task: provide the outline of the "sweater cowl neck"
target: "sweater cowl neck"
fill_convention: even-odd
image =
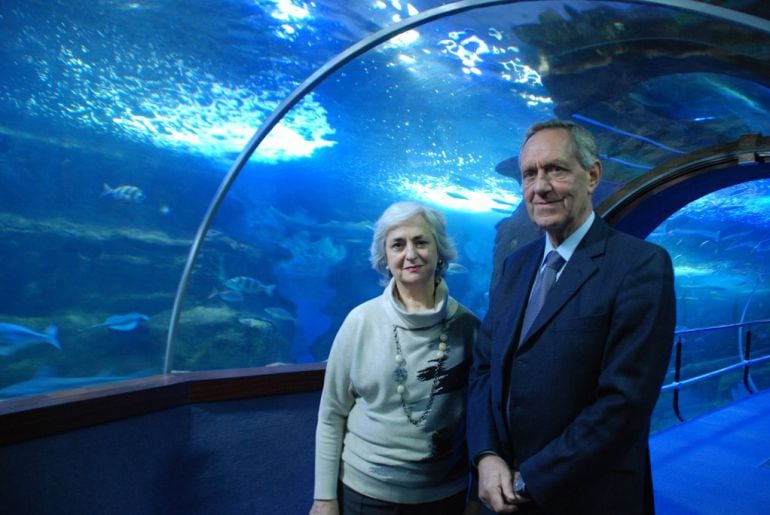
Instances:
[[[451,318],[457,310],[457,301],[449,296],[448,287],[442,277],[436,288],[435,295],[436,301],[433,309],[420,312],[408,312],[399,300],[396,294],[395,279],[391,279],[383,294],[388,318],[398,327],[411,330],[428,328],[441,323],[447,318]]]

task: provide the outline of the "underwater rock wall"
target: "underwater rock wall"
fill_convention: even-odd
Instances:
[[[46,327],[55,326],[61,350],[42,342],[0,356],[0,398],[16,396],[162,372],[171,309],[191,241],[160,232],[71,222],[58,218],[36,219],[0,212],[0,227],[3,294],[0,298],[0,322],[21,326],[42,333]],[[293,335],[293,320],[288,303],[279,308],[281,299],[270,299],[271,309],[262,313],[255,308],[259,301],[248,296],[233,303],[211,293],[223,291],[221,272],[215,263],[234,262],[267,267],[262,250],[212,231],[192,275],[180,321],[173,362],[174,369],[192,370],[262,366],[290,360],[289,346]]]

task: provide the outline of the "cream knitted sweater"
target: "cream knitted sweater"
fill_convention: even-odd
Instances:
[[[471,349],[479,322],[474,315],[450,296],[445,282],[441,280],[436,290],[436,307],[428,312],[408,313],[394,296],[395,283],[392,279],[382,295],[357,306],[346,317],[335,338],[328,360],[316,431],[315,499],[336,499],[338,478],[359,493],[385,501],[401,503],[419,503],[435,501],[457,493],[466,487],[468,473],[465,442],[465,388],[471,357]],[[403,395],[415,421],[419,419],[428,403],[436,374],[438,342],[445,320],[449,321],[447,354],[435,391],[433,404],[427,418],[417,426],[408,420],[393,374],[397,367],[394,331],[395,325],[408,374]]]

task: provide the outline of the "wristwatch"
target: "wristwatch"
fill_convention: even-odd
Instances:
[[[519,497],[526,499],[530,499],[529,491],[528,491],[526,483],[521,475],[522,474],[518,474],[515,480],[513,485],[514,493]]]

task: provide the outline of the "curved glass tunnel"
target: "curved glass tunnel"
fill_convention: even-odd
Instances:
[[[482,316],[498,257],[535,235],[523,212],[515,162],[519,142],[529,123],[554,116],[574,119],[595,133],[606,165],[600,201],[669,162],[750,134],[770,134],[769,33],[767,8],[760,2],[677,2],[579,2],[519,2],[468,9],[410,28],[343,65],[300,100],[258,146],[219,207],[192,268],[173,344],[171,368],[178,371],[236,368],[324,361],[338,326],[350,308],[382,290],[367,261],[372,222],[390,202],[410,198],[434,205],[445,213],[462,258],[447,278],[454,296]],[[344,50],[381,29],[439,6],[441,2],[337,2],[229,2],[101,4],[93,9],[62,1],[3,5],[0,47],[9,71],[0,82],[0,166],[5,186],[0,194],[3,241],[0,376],[0,398],[13,398],[162,373],[174,297],[193,237],[226,172],[260,124],[305,79]],[[766,262],[770,249],[770,181],[757,178],[680,203],[663,222],[641,233],[670,250],[675,266],[680,330],[770,318]],[[736,359],[742,329],[688,336],[683,379]],[[684,389],[681,397],[692,415],[746,394],[738,370]],[[769,353],[767,324],[754,327],[752,354]],[[753,386],[767,389],[767,363],[752,368]],[[662,398],[658,425],[668,424],[671,414],[667,391]]]

